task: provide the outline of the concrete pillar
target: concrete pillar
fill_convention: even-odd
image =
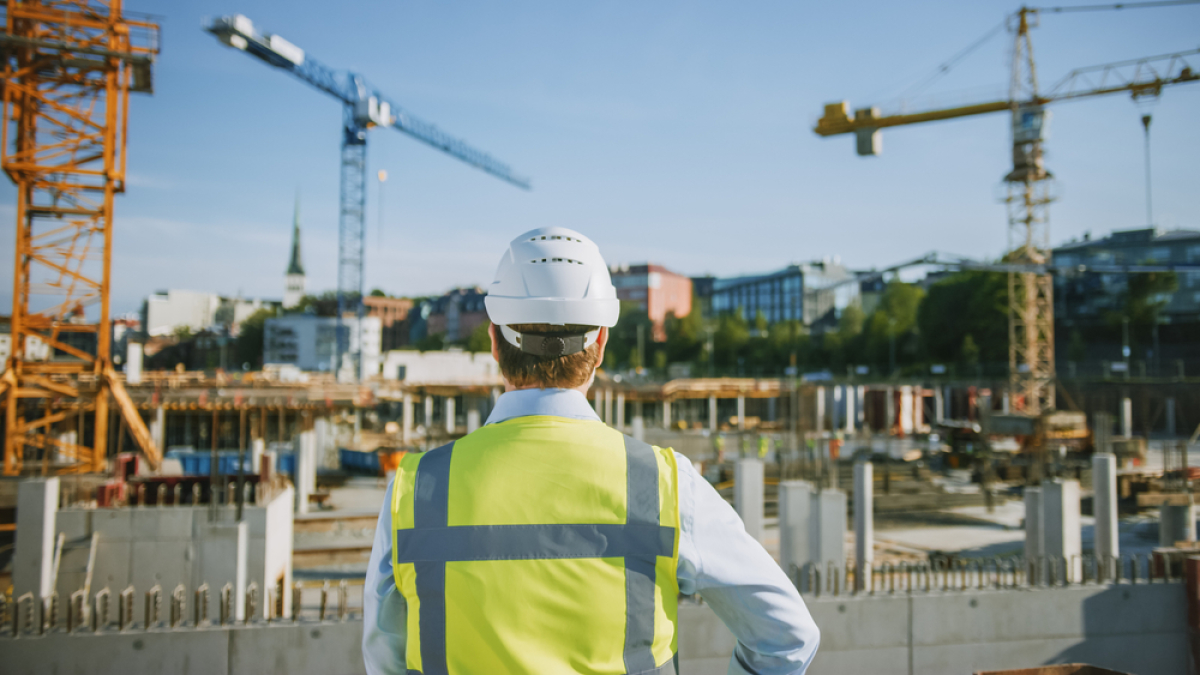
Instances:
[[[623,431],[625,427],[625,395],[623,391],[616,393],[616,423],[615,427],[619,430]]]
[[[857,406],[856,405],[856,387],[846,385],[843,386],[845,403],[845,408],[844,429],[846,433],[851,434],[855,431],[856,413]]]
[[[1173,437],[1177,434],[1176,421],[1176,399],[1173,397],[1167,397],[1165,400],[1165,430],[1168,437]]]
[[[32,592],[39,601],[53,591],[53,563],[60,484],[58,477],[20,480],[17,487],[17,523],[12,571],[13,595],[14,599],[27,592]],[[64,611],[66,599],[60,599],[60,612]]]
[[[737,427],[739,431],[744,430],[745,424],[745,399],[744,395],[739,394],[737,398]]]
[[[779,516],[780,564],[791,579],[796,572],[803,572],[807,563],[812,560],[809,540],[813,515],[813,488],[809,482],[790,480],[779,483]]]
[[[614,420],[613,415],[613,391],[610,389],[604,389],[604,395],[605,396],[603,421],[611,426]]]
[[[914,433],[920,433],[925,429],[924,406],[924,398],[925,390],[919,386],[913,388],[913,417],[912,415]]]
[[[296,513],[304,514],[309,512],[309,496],[315,489],[316,466],[315,445],[315,439],[312,431],[304,431],[297,435],[293,443],[295,455],[295,467],[294,482],[296,490]]]
[[[466,416],[467,434],[472,433],[481,426],[481,420],[480,401],[477,399],[464,399],[464,402],[467,407]]]
[[[129,341],[127,344],[127,350],[126,361],[124,370],[126,383],[130,385],[135,385],[140,384],[142,380],[143,362],[143,345],[138,342]]]
[[[155,410],[154,419],[151,420],[149,429],[152,440],[157,448],[164,454],[166,450],[165,445],[165,410],[160,404]]]
[[[412,442],[414,425],[414,402],[412,394],[407,392],[403,395],[402,410],[402,442],[406,445]]]
[[[1117,468],[1115,455],[1107,453],[1097,453],[1092,456],[1092,477],[1094,492],[1093,511],[1095,518],[1094,543],[1094,553],[1103,564],[1109,565],[1109,559],[1119,557],[1117,494]]]
[[[444,418],[446,434],[454,434],[456,427],[456,400],[454,396],[446,396],[444,403]]]
[[[1025,556],[1027,560],[1033,560],[1045,555],[1045,550],[1042,525],[1042,489],[1035,487],[1026,487],[1024,493],[1025,519]]]
[[[735,464],[734,505],[737,512],[742,519],[747,533],[756,540],[762,542],[764,527],[764,464],[756,458],[739,458]]]
[[[1069,581],[1078,583],[1082,577],[1082,559],[1080,500],[1079,482],[1074,480],[1053,479],[1042,482],[1042,516],[1043,538],[1046,554],[1065,560]]]
[[[337,468],[338,460],[336,447],[331,447],[331,436],[329,419],[325,417],[317,417],[313,423],[314,441],[315,447],[314,451],[318,465],[323,465],[329,468]]]
[[[886,426],[885,433],[891,433],[896,424],[896,416],[895,391],[893,387],[887,387],[885,390],[885,407],[886,415],[885,422]]]
[[[1195,523],[1196,519],[1195,506],[1191,504],[1187,505],[1173,505],[1163,504],[1160,509],[1159,547],[1174,547],[1176,543],[1186,541],[1190,542],[1196,540],[1196,530]]]
[[[710,432],[716,432],[718,428],[717,409],[717,400],[715,395],[710,395],[708,399],[708,408],[709,428]]]
[[[819,385],[815,390],[815,415],[814,428],[817,434],[823,433],[825,429],[825,414],[826,410],[825,401],[825,388]]]
[[[866,587],[864,584],[873,563],[873,465],[868,461],[857,461],[854,466],[855,561],[856,569],[865,571],[858,576],[858,589],[863,591]]]
[[[432,395],[426,395],[423,397],[424,413],[424,426],[428,433],[433,430],[434,407],[434,399]]]
[[[253,473],[261,473],[262,469],[262,459],[266,450],[265,440],[262,438],[253,438],[251,445],[251,468]]]
[[[1010,392],[1004,391],[1001,395],[1001,412],[1006,415],[1010,413]]]
[[[662,400],[662,429],[670,429],[672,424],[672,406],[670,400]]]
[[[247,578],[248,522],[235,522],[202,523],[203,538],[198,547],[200,578],[209,585],[213,596],[212,607],[216,606],[221,588],[228,582],[233,586],[234,616],[238,621],[245,619],[245,601]],[[259,588],[258,600],[260,606],[263,601],[265,589]],[[164,585],[164,593],[168,593]]]
[[[635,404],[635,413],[632,422],[631,436],[640,441],[644,441],[645,432],[644,425],[644,419],[641,413],[641,402]]]
[[[943,414],[945,419],[953,419],[953,390],[949,385],[944,388],[943,402],[944,406],[944,412]]]
[[[915,413],[914,394],[913,387],[909,386],[902,386],[900,389],[900,409],[899,414],[900,430],[904,436],[908,436],[915,432]]]
[[[935,422],[941,424],[945,419],[944,408],[943,387],[934,387],[933,391],[934,395],[934,412]]]
[[[814,495],[814,513],[812,538],[813,546],[813,560],[821,564],[822,578],[824,578],[831,562],[839,569],[845,569],[845,550],[844,541],[846,530],[847,504],[845,492],[835,489],[826,489]]]
[[[1121,432],[1123,437],[1127,439],[1132,437],[1132,402],[1130,397],[1127,396],[1122,398],[1121,405]]]
[[[856,392],[855,398],[856,402],[856,428],[861,429],[865,427],[865,402],[866,386],[860,385],[855,388]]]

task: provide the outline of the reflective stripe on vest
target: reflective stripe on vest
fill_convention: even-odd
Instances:
[[[623,561],[625,606],[623,660],[625,673],[652,674],[676,672],[671,658],[659,667],[652,649],[655,638],[657,558],[676,556],[677,534],[675,523],[660,524],[661,503],[659,462],[651,445],[626,436],[624,440],[626,517],[624,523],[483,525],[449,525],[452,443],[429,452],[417,459],[412,488],[412,529],[397,526],[394,535],[394,564],[413,564],[418,612],[420,671],[424,675],[447,675],[447,564],[484,561],[520,561],[588,559],[619,559]],[[667,497],[677,499],[674,486]],[[582,593],[586,589],[570,589]]]

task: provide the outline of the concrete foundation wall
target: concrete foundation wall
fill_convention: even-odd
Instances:
[[[362,622],[354,621],[342,623],[304,623],[267,626],[195,629],[168,631],[86,634],[51,633],[44,636],[0,639],[5,673],[13,675],[42,675],[49,673],[80,675],[120,673],[124,675],[259,675],[270,673],[293,675],[360,675],[365,672],[361,652]]]
[[[882,675],[960,675],[981,670],[1012,669],[1059,663],[1086,663],[1128,673],[1187,673],[1186,595],[1182,583],[1146,585],[1081,586],[1055,589],[813,598],[805,599],[821,633],[821,646],[808,675],[826,675],[872,673]],[[680,605],[680,671],[689,675],[726,674],[735,643],[732,635],[706,605]]]
[[[805,598],[821,633],[821,646],[808,675],[862,674],[897,675],[961,675],[980,670],[1017,668],[1059,663],[1086,663],[1128,673],[1187,673],[1186,593],[1181,583],[1144,585],[1079,586],[1049,589]],[[0,638],[5,673],[121,673],[125,675],[160,673],[335,675],[364,672],[360,648],[362,623],[357,620],[340,623],[290,623],[241,627],[68,634],[58,632],[39,637]],[[679,608],[679,670],[687,675],[725,675],[736,641],[708,606],[684,601]]]
[[[132,584],[139,593],[159,583],[167,596],[181,582],[191,589],[208,582],[215,598],[222,584],[235,579],[218,579],[205,569],[201,555],[210,528],[208,505],[199,507],[130,508],[108,509],[65,509],[57,512],[57,531],[65,534],[66,541],[56,588],[61,599],[83,587],[92,533],[98,533],[96,561],[91,588],[92,594],[107,586],[115,594]],[[264,506],[245,506],[244,517],[247,526],[246,545],[246,583],[255,582],[259,586],[258,607],[265,609],[266,588],[273,587],[281,576],[285,579],[285,589],[290,587],[293,532],[292,489],[287,487]],[[223,506],[218,511],[218,523],[231,523],[235,516],[235,507]],[[290,602],[290,593],[284,592],[285,611]]]

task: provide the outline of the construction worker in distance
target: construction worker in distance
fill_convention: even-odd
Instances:
[[[760,434],[758,438],[758,459],[765,459],[768,453],[769,447],[769,442],[767,436],[764,434]]]
[[[713,436],[713,441],[716,458],[716,463],[720,464],[725,461],[725,440],[723,435],[716,431]]]
[[[682,455],[625,436],[601,422],[585,398],[620,310],[615,291],[597,245],[571,229],[543,228],[518,236],[504,254],[486,299],[493,353],[506,385],[484,426],[449,445],[404,458],[385,496],[365,582],[363,654],[368,674],[665,674],[677,672],[678,595],[699,593],[738,639],[728,672],[764,675],[804,673],[816,652],[820,634],[798,592],[763,547],[746,533],[741,519]]]

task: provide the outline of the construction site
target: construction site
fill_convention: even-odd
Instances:
[[[809,674],[1124,673],[1146,675],[1200,673],[1200,548],[1195,501],[1200,469],[1200,298],[1200,274],[1200,228],[1157,228],[1150,207],[1150,112],[1140,117],[1146,141],[1146,228],[1054,245],[1050,205],[1059,199],[1045,149],[1051,107],[1105,96],[1147,103],[1200,82],[1200,49],[1165,43],[1159,55],[1076,69],[1047,85],[1034,58],[1035,29],[1050,16],[1138,10],[1194,22],[1195,2],[1149,2],[1130,5],[1011,9],[994,35],[1007,42],[1010,86],[1004,97],[948,107],[898,109],[812,99],[813,127],[795,119],[795,135],[852,136],[857,156],[880,155],[884,130],[985,114],[1012,120],[994,228],[1007,230],[1000,258],[948,256],[918,242],[906,261],[853,271],[830,256],[763,275],[685,277],[652,263],[611,267],[625,321],[586,396],[600,421],[631,437],[681,454],[729,503],[800,593],[822,634]],[[262,250],[266,267],[286,269],[283,302],[161,291],[172,279],[146,279],[140,316],[114,310],[114,247],[122,247],[121,195],[139,190],[129,137],[165,82],[158,69],[173,45],[161,37],[163,18],[126,11],[121,0],[6,0],[0,163],[12,183],[15,262],[0,389],[3,474],[0,478],[0,673],[363,673],[364,581],[386,492],[402,458],[449,444],[485,426],[507,384],[490,352],[471,344],[488,326],[480,292],[467,288],[425,298],[369,293],[363,262],[370,244],[368,196],[388,179],[369,170],[366,145],[393,129],[421,145],[420,155],[445,155],[524,195],[533,181],[507,164],[416,117],[357,73],[329,67],[267,27],[272,18],[231,15],[203,19],[203,48],[236,56],[237,71],[270,78],[340,104],[335,293],[306,293],[305,267],[335,255],[319,246],[302,253],[299,197],[288,250]],[[996,304],[982,321],[1002,357],[978,356],[983,333],[953,333],[953,357],[930,348],[945,318],[888,314],[909,287],[931,300],[944,279],[986,279]],[[699,594],[679,597],[677,673],[731,673],[736,639]],[[1145,279],[1153,320],[1122,309]],[[1114,299],[1090,325],[1086,308],[1116,283]],[[1165,253],[1096,254],[1123,245]],[[333,54],[347,38],[333,35],[319,48]],[[203,304],[206,320],[177,318]],[[171,30],[198,32],[189,15]]]

